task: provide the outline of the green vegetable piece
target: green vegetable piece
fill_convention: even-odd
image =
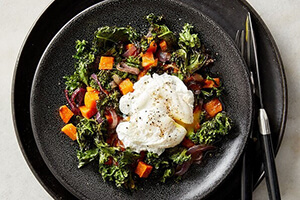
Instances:
[[[217,114],[214,118],[201,124],[201,128],[196,132],[188,133],[188,138],[192,140],[194,143],[199,144],[212,144],[216,142],[223,136],[228,134],[232,126],[230,118],[223,112]]]
[[[92,149],[85,151],[79,150],[81,151],[77,151],[77,157],[79,161],[78,168],[80,168],[85,165],[93,161],[98,156],[99,152],[100,151],[96,148],[93,149]]]
[[[89,86],[89,71],[88,69],[90,64],[94,62],[95,59],[94,52],[88,49],[87,44],[88,46],[88,42],[84,40],[81,41],[77,40],[76,43],[76,54],[72,57],[78,60],[75,64],[75,71],[72,75],[63,77],[66,79],[65,85],[66,83],[66,88],[69,92],[69,96],[70,95],[74,92],[73,91],[80,87],[82,87],[84,83],[87,86]]]
[[[161,179],[161,182],[165,183],[167,179],[173,176],[175,172],[176,171],[172,168],[168,169],[165,170],[163,175]]]
[[[149,35],[148,33],[148,36],[155,38],[157,38],[161,40],[165,40],[167,44],[169,50],[173,49],[176,45],[176,42],[177,40],[174,34],[165,24],[161,24],[163,20],[163,17],[161,16],[157,16],[152,13],[146,17],[147,20],[150,24],[149,33],[152,33]]]
[[[171,155],[170,158],[173,162],[179,165],[180,165],[187,161],[191,159],[191,155],[186,155],[187,151],[187,149],[182,149],[182,150],[176,153]]]
[[[104,53],[108,50],[114,45],[121,42],[122,43],[130,42],[132,43],[136,42],[136,41],[139,36],[136,32],[131,26],[125,27],[113,27],[105,26],[100,28],[95,32],[94,43],[94,48],[98,49],[102,49],[100,53]]]
[[[191,25],[187,23],[183,26],[183,29],[181,33],[179,33],[179,39],[178,43],[181,48],[187,50],[189,48],[200,48],[201,44],[200,39],[199,39],[197,34],[191,34],[191,31],[194,27]]]

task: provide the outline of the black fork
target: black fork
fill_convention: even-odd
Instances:
[[[251,130],[246,144],[243,156],[242,170],[241,177],[241,200],[252,200],[253,184],[253,167],[252,163],[253,157],[253,145],[252,130]],[[235,42],[239,49],[242,56],[246,62],[250,72],[250,77],[252,85],[253,91],[254,94],[255,90],[253,86],[253,74],[250,67],[250,45],[249,41],[245,46],[245,39],[247,32],[246,34],[244,30],[238,30],[236,33]]]

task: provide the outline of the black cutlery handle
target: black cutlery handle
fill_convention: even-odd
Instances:
[[[266,181],[268,189],[269,199],[272,200],[279,200],[281,199],[276,169],[274,158],[274,154],[271,136],[272,135],[268,134],[266,135],[261,135],[261,139],[262,145],[264,152],[264,165]]]
[[[253,152],[253,140],[249,138],[244,152],[243,159],[242,169],[241,182],[241,200],[252,200],[253,184],[253,168],[252,164],[253,156],[252,158]]]
[[[274,152],[272,143],[271,132],[269,124],[269,120],[266,112],[265,109],[261,108],[260,110],[259,108],[259,113],[258,120],[259,130],[261,134],[261,144],[263,151],[264,165],[266,180],[267,185],[268,189],[269,199],[272,200],[279,200],[281,199],[280,194],[276,169],[274,157]]]

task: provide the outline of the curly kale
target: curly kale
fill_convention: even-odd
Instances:
[[[95,33],[95,35],[93,43],[93,48],[97,50],[100,54],[102,54],[106,52],[113,46],[119,43],[124,43],[128,42],[135,43],[139,37],[139,36],[135,30],[130,26],[126,27],[113,27],[106,26],[99,28]]]
[[[126,60],[125,62],[128,66],[138,68],[142,68],[141,66],[141,62],[139,57],[129,56]]]
[[[99,154],[99,149],[97,148],[93,148],[95,149],[92,149],[84,151],[77,151],[77,157],[79,162],[78,164],[78,168],[80,168],[96,159],[97,158]]]
[[[192,34],[191,31],[194,27],[191,25],[187,23],[183,26],[183,30],[179,34],[179,38],[178,43],[179,47],[187,51],[189,51],[189,49],[196,49],[201,47],[201,43],[199,37],[198,39],[198,34]]]
[[[84,84],[88,86],[89,84],[89,77],[88,66],[92,63],[94,62],[95,58],[94,52],[88,49],[88,42],[84,40],[81,41],[77,40],[76,43],[76,54],[72,56],[78,61],[75,64],[75,71],[72,75],[63,77],[66,79],[65,85],[66,83],[66,88],[69,92],[70,96],[73,92],[73,91],[80,87],[84,86],[82,85]]]
[[[173,52],[171,60],[175,62],[178,66],[179,67],[181,72],[185,75],[191,74],[198,70],[203,66],[204,66],[208,58],[208,55],[202,51],[201,47],[202,47],[200,40],[197,34],[192,34],[191,32],[193,28],[193,26],[187,23],[183,26],[183,30],[179,34],[178,46],[181,48],[174,52]]]
[[[152,166],[153,166],[153,177],[155,173],[157,177],[159,177],[161,182],[165,182],[166,180],[174,175],[176,166],[188,161],[191,159],[191,155],[187,155],[187,149],[180,147],[173,147],[175,148],[166,149],[166,150],[163,154],[159,156],[158,154],[150,152],[147,152],[146,157],[144,162]]]
[[[148,36],[153,38],[154,39],[156,38],[161,40],[165,40],[167,44],[169,50],[176,46],[176,42],[177,40],[173,32],[164,24],[163,23],[163,17],[161,16],[157,16],[152,13],[145,17],[150,24],[149,32]]]
[[[130,189],[134,189],[135,188],[135,184],[133,180],[131,172],[130,167],[140,156],[140,155],[131,151],[127,149],[124,151],[117,151],[117,147],[106,147],[100,149],[99,170],[99,171],[102,176],[103,180],[107,181],[111,181],[115,182],[116,186],[119,187],[123,186],[126,188]],[[112,158],[114,160],[112,164],[104,164],[110,159],[108,158]],[[113,163],[118,163],[116,164]]]
[[[218,113],[215,117],[210,120],[206,121],[205,122],[201,124],[200,129],[196,132],[192,132],[187,135],[189,139],[191,139],[194,143],[199,144],[212,144],[216,142],[223,136],[228,134],[232,126],[231,120],[230,119],[225,113],[221,112],[222,113]]]
[[[79,122],[76,126],[77,132],[77,142],[79,145],[80,150],[77,151],[77,157],[79,161],[78,167],[80,168],[81,167],[97,158],[99,154],[99,150],[97,146],[98,143],[104,143],[104,139],[102,133],[104,130],[102,123],[98,123],[93,119],[89,119],[78,117]]]
[[[101,116],[104,117],[104,113],[106,108],[114,108],[117,113],[121,112],[119,110],[119,100],[121,97],[121,93],[117,90],[112,91],[114,92],[107,94],[109,95],[102,94],[101,97],[101,101],[98,101],[97,104],[97,108],[100,113]]]
[[[187,149],[183,149],[180,151],[176,151],[176,153],[172,154],[170,157],[171,160],[175,163],[179,165],[180,165],[187,161],[191,159],[191,155],[187,155],[186,152],[187,154]]]
[[[95,144],[94,139],[97,138],[102,137],[102,123],[99,124],[96,120],[78,117],[79,118],[79,122],[76,126],[77,132],[77,141],[81,150],[83,150],[83,151],[91,149],[95,147]]]

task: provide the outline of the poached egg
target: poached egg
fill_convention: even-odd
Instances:
[[[189,124],[193,123],[193,112],[194,96],[193,94],[178,77],[166,74],[159,75],[154,73],[153,76],[147,75],[143,77],[133,85],[134,91],[121,97],[119,107],[121,112],[128,117],[129,121],[122,122],[118,125],[116,130],[118,137],[123,143],[126,148],[129,147],[135,152],[148,151],[159,154],[163,153],[165,149],[173,147],[179,144],[184,138],[187,132],[187,130],[179,124]]]

